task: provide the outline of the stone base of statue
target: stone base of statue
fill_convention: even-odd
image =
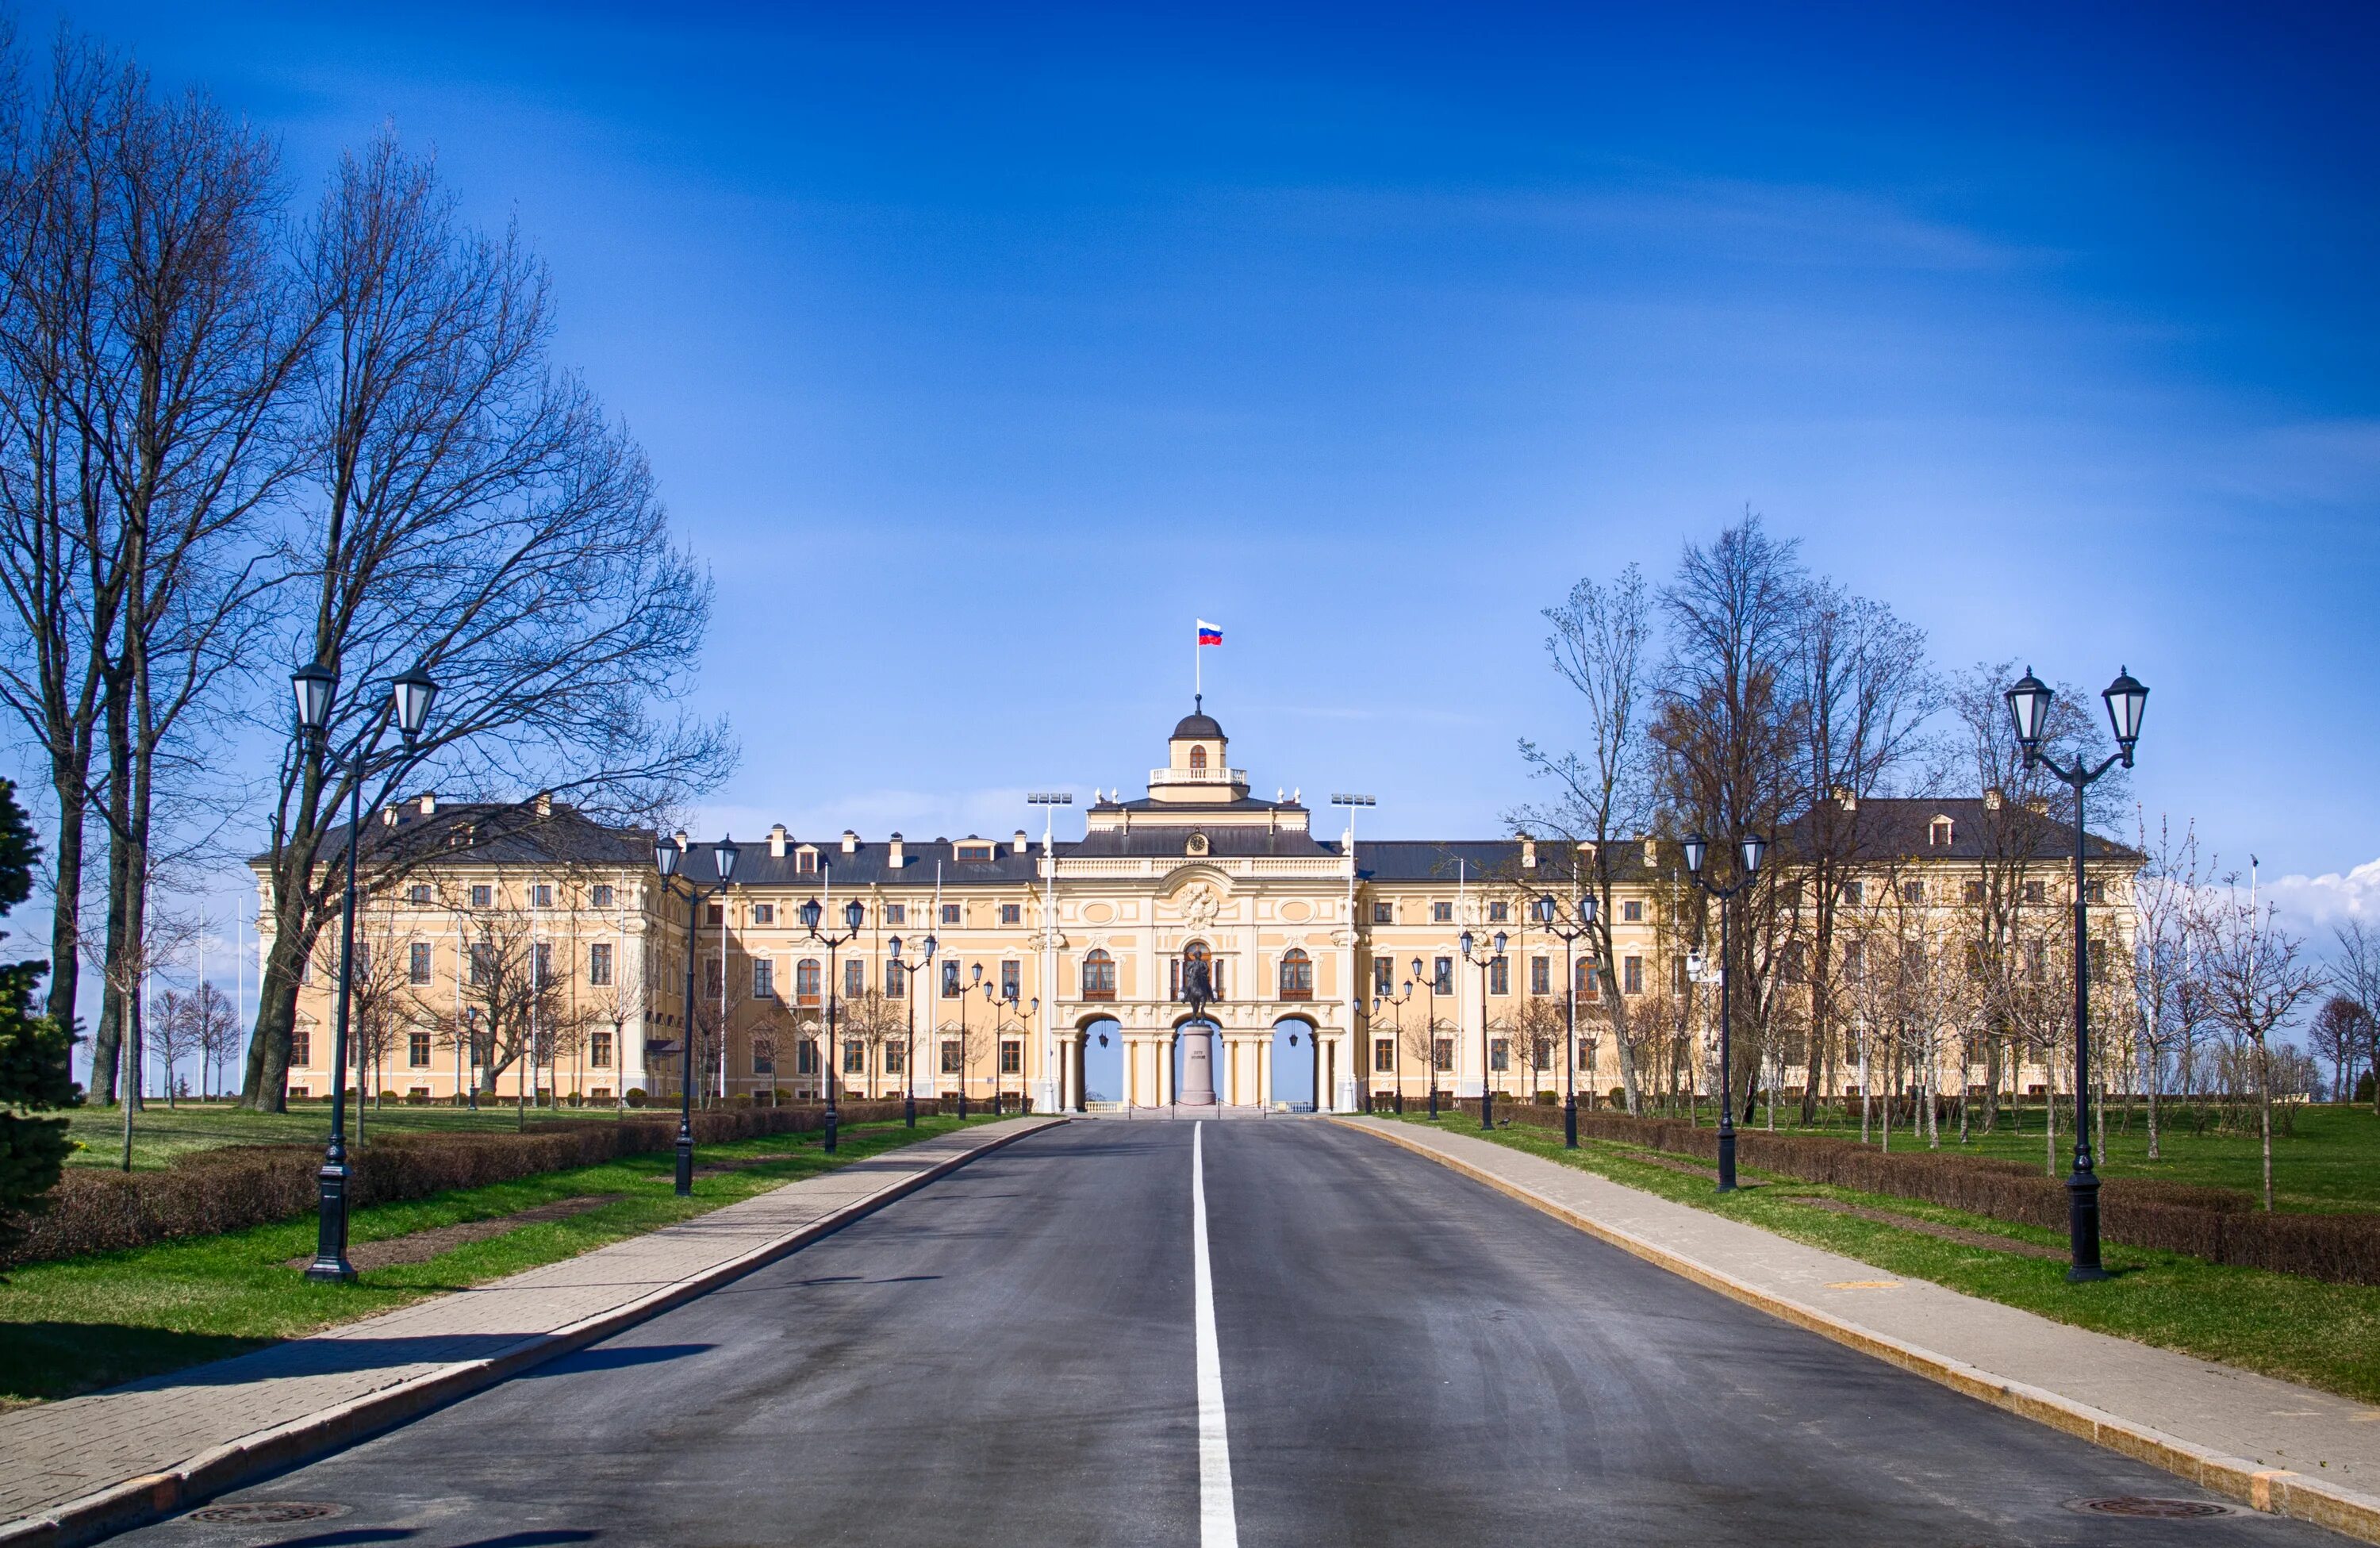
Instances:
[[[1213,1066],[1213,1034],[1206,1029],[1185,1029],[1180,1035],[1183,1052],[1179,1103],[1183,1107],[1216,1105]]]

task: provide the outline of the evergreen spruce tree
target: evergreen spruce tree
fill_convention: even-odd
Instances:
[[[82,1092],[70,1078],[68,1030],[34,1010],[34,990],[49,969],[44,960],[0,965],[0,1251],[11,1243],[24,1216],[41,1208],[45,1195],[57,1181],[70,1149],[67,1119],[33,1116],[37,1113],[79,1105]],[[0,919],[30,895],[38,847],[26,814],[16,799],[14,784],[0,779]]]

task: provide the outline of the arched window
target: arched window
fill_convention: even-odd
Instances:
[[[796,964],[795,978],[795,1003],[802,1006],[817,1006],[820,999],[820,964],[817,958],[803,958]]]
[[[1187,998],[1186,988],[1195,977],[1196,969],[1204,968],[1207,983],[1207,997],[1210,1000],[1219,1000],[1223,997],[1224,987],[1220,964],[1213,959],[1209,948],[1204,942],[1194,940],[1184,945],[1181,954],[1172,964],[1172,997],[1178,1002]]]
[[[1112,957],[1104,949],[1093,949],[1085,956],[1082,965],[1083,997],[1087,1000],[1113,1000],[1116,993],[1115,966]]]
[[[1304,950],[1291,947],[1281,957],[1280,965],[1280,998],[1286,1000],[1310,1000],[1313,995],[1313,967],[1311,959]]]
[[[1189,765],[1190,771],[1203,773],[1208,769],[1208,763],[1207,751],[1203,746],[1194,746],[1189,754]]]

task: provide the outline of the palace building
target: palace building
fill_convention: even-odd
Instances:
[[[739,846],[723,886],[717,843],[600,825],[563,803],[454,804],[423,794],[373,813],[359,855],[370,884],[360,913],[352,1020],[365,1089],[402,1100],[450,1101],[475,1087],[497,1098],[602,1103],[674,1100],[690,1035],[698,1090],[717,1100],[812,1100],[826,1073],[850,1096],[957,1094],[1004,1104],[1272,1107],[1285,1091],[1342,1112],[1398,1093],[1531,1097],[1575,1079],[1581,1093],[1610,1093],[1621,1080],[1606,993],[1635,1022],[1641,1080],[1709,1091],[1714,978],[1689,930],[1700,917],[1673,837],[1633,836],[1621,848],[1609,916],[1612,983],[1540,921],[1535,904],[1548,894],[1571,907],[1578,847],[1542,837],[1432,841],[1318,835],[1299,795],[1256,796],[1218,721],[1198,709],[1175,725],[1142,796],[1096,795],[1081,839],[797,836],[781,826]],[[1858,814],[1857,864],[1839,887],[1830,947],[1837,1016],[1896,1029],[1889,1059],[1865,1037],[1815,1071],[1784,1065],[1765,1076],[1782,1093],[1971,1089],[1988,1073],[1955,1034],[1912,1039],[1910,1027],[2022,1014],[1972,989],[1984,976],[1965,922],[1988,907],[2014,922],[2009,981],[2049,1005],[2070,897],[2070,834],[2042,811],[1988,793],[1961,799],[1836,800],[1830,823]],[[327,1093],[335,927],[301,988],[291,1095]],[[2094,837],[2087,887],[2105,934],[2094,960],[2128,962],[2134,853]],[[1765,966],[1783,992],[1809,981],[1809,943],[1795,938],[1803,883],[1783,879],[1804,817],[1777,839],[1779,903]],[[1995,1089],[2041,1091],[2056,1079],[2011,1034]],[[656,842],[678,847],[678,881],[665,888],[653,862]],[[1573,989],[1578,1037],[1562,1067]]]

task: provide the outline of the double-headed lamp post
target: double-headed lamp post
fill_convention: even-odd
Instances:
[[[962,989],[958,997],[960,1017],[958,1117],[963,1121],[969,1117],[967,1058],[969,1042],[966,1018],[967,1003],[966,990]],[[983,970],[981,962],[973,964],[969,987],[981,985]]]
[[[1024,1024],[1024,1030],[1029,1032],[1031,1020],[1038,1012],[1039,1000],[1036,995],[1021,1002],[1014,987],[998,990],[990,981],[980,985],[988,1002],[996,1007],[1004,1006],[1013,1018]],[[1004,1114],[1001,1084],[1002,1043],[996,1018],[993,1023],[994,1102],[995,1116]],[[1020,1057],[1020,1086],[1023,1080],[1022,1061]]]
[[[358,731],[348,751],[348,807],[339,975],[335,1005],[330,1130],[323,1164],[318,1174],[318,1249],[306,1277],[324,1281],[352,1281],[357,1272],[347,1260],[349,1167],[346,1144],[345,1110],[355,935],[358,854],[361,840],[360,795],[368,760],[391,717],[399,726],[405,750],[386,776],[393,785],[417,756],[419,738],[439,689],[422,665],[391,680],[389,702]],[[336,667],[316,661],[291,674],[301,746],[318,788],[338,681]]]
[[[906,1011],[906,1029],[905,1040],[904,1083],[905,1127],[916,1127],[915,1012],[918,976],[922,975],[930,988],[930,969],[937,947],[937,940],[930,932],[922,938],[923,957],[914,974],[902,959],[903,939],[896,934],[887,941],[891,966],[899,977]]]
[[[1412,961],[1413,981],[1426,983],[1426,1012],[1427,1022],[1426,1040],[1427,1050],[1427,1065],[1428,1077],[1427,1096],[1427,1117],[1434,1122],[1439,1112],[1437,1080],[1437,1024],[1435,1013],[1435,1001],[1438,991],[1438,979],[1434,972],[1425,977],[1425,961],[1416,956]]]
[[[1480,1117],[1482,1130],[1493,1130],[1492,1108],[1493,1095],[1489,1079],[1491,1044],[1488,1009],[1488,975],[1493,964],[1503,958],[1507,943],[1507,933],[1499,931],[1492,938],[1493,955],[1474,957],[1474,936],[1466,929],[1458,937],[1460,953],[1464,960],[1478,967],[1482,973],[1482,1084]]]
[[[1373,999],[1373,1012],[1376,1024],[1385,1009],[1393,1010],[1396,1031],[1392,1045],[1392,1065],[1394,1087],[1392,1097],[1392,1110],[1400,1115],[1404,1112],[1402,1082],[1402,1008],[1414,996],[1416,986],[1413,980],[1407,979],[1401,994],[1376,993]]]
[[[839,948],[858,937],[865,917],[864,907],[856,899],[848,900],[842,910],[843,932],[821,933],[819,927],[824,913],[819,899],[813,896],[799,907],[796,916],[810,940],[824,945],[828,951],[827,1048],[823,1150],[832,1154],[837,1148],[838,1115],[835,1077],[836,1066],[842,1056],[837,1028],[838,985],[836,960]]]
[[[1703,869],[1709,845],[1699,832],[1682,841],[1686,867],[1696,886],[1720,902],[1720,1106],[1718,1138],[1718,1192],[1736,1189],[1736,1137],[1732,1115],[1731,1073],[1731,961],[1730,948],[1730,900],[1755,884],[1769,840],[1758,833],[1746,834],[1736,839],[1739,856],[1739,879],[1723,886],[1709,881]]]
[[[680,1197],[690,1197],[694,1163],[694,1143],[691,1128],[691,1094],[694,1082],[693,1044],[696,1018],[696,970],[698,922],[701,907],[709,898],[723,894],[731,884],[740,851],[730,835],[711,847],[718,882],[707,889],[686,876],[688,920],[683,1018],[680,1030],[681,1057],[681,1121],[675,1145],[675,1194]],[[655,844],[656,867],[664,895],[674,892],[684,853],[673,838],[662,835]],[[724,1066],[726,1029],[722,1019],[721,1057]],[[726,929],[722,910],[722,937]]]
[[[2090,1135],[2090,1094],[2085,790],[2118,764],[2131,768],[2149,690],[2125,670],[2102,692],[2118,750],[2087,770],[2081,756],[2062,766],[2043,746],[2055,694],[2028,669],[2027,675],[2005,693],[2026,767],[2041,766],[2070,787],[2073,796],[2072,898],[2075,1054],[2075,1143],[2072,1172],[2069,1178],[2070,1264],[2068,1282],[2088,1282],[2108,1278],[2100,1257],[2098,1189]]]
[[[1565,1060],[1567,1067],[1564,1103],[1564,1148],[1577,1149],[1576,1052],[1576,979],[1574,955],[1575,943],[1590,933],[1597,918],[1597,901],[1592,894],[1580,892],[1570,910],[1564,910],[1552,894],[1541,895],[1535,905],[1538,923],[1561,938],[1565,945],[1566,1018]],[[1593,1074],[1590,1067],[1590,1101]]]

